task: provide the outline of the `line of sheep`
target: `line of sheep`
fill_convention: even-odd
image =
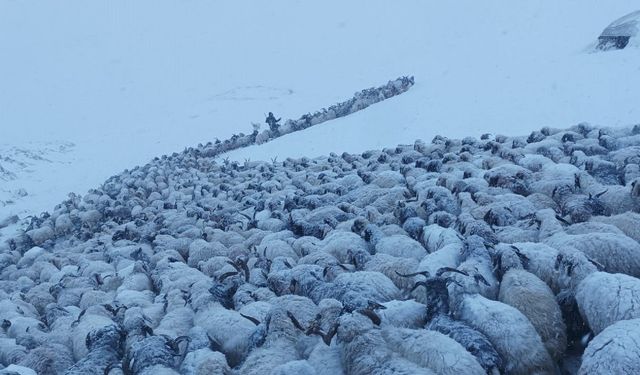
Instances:
[[[51,212],[31,219],[30,225],[0,246],[0,374],[292,374],[640,374],[640,126],[628,129],[598,129],[582,123],[567,130],[545,128],[526,137],[484,136],[457,140],[437,136],[432,142],[314,159],[304,158],[273,162],[220,163],[194,150],[163,157],[113,177],[82,197],[73,194]]]
[[[296,120],[288,119],[282,125],[278,124],[272,128],[259,131],[260,123],[253,123],[253,132],[247,135],[243,133],[235,134],[223,141],[217,140],[204,145],[200,144],[194,148],[188,148],[185,153],[197,153],[209,157],[218,156],[231,151],[257,144],[262,144],[291,133],[303,130],[316,125],[355,113],[372,105],[403,93],[407,91],[415,84],[414,76],[402,76],[383,85],[362,90],[356,93],[349,99],[314,112],[305,114]]]

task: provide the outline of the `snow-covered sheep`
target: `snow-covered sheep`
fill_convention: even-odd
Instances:
[[[488,299],[479,294],[465,294],[461,288],[454,293],[452,300],[454,316],[485,335],[490,341],[504,360],[505,372],[514,374],[553,373],[555,366],[552,360],[535,328],[527,318],[518,310],[506,304]]]
[[[337,335],[341,345],[343,367],[346,374],[361,375],[376,373],[380,374],[431,375],[435,374],[432,370],[424,368],[396,354],[388,348],[380,330],[374,328],[372,322],[365,316],[358,314],[347,314],[340,318]]]
[[[454,230],[450,228],[444,228],[435,224],[431,224],[431,225],[424,227],[422,241],[429,253],[436,252],[445,246],[457,243],[461,245],[463,242],[461,236]]]
[[[608,233],[586,233],[578,235],[571,235],[560,233],[548,238],[543,243],[560,250],[568,247],[578,249],[591,258],[603,265],[605,271],[613,273],[624,273],[636,277],[640,277],[640,243],[624,235]]]
[[[608,327],[595,337],[589,344],[582,357],[582,363],[578,372],[579,375],[618,374],[631,374],[640,372],[640,318],[620,321]]]
[[[111,365],[119,362],[122,354],[122,345],[124,333],[120,327],[112,324],[103,326],[88,333],[85,339],[86,340],[87,354],[82,356],[75,364],[67,370],[66,374],[72,375],[76,375],[95,373],[104,373],[107,368]]]
[[[285,308],[278,306],[270,311],[266,319],[266,329],[264,343],[257,348],[251,351],[239,370],[239,374],[258,374],[271,373],[275,368],[288,362],[300,359],[297,354],[296,343],[301,332],[296,328],[292,319],[288,316],[288,312]]]
[[[184,348],[189,337],[183,336],[173,339],[166,336],[158,335],[154,335],[142,339],[138,342],[134,342],[126,352],[122,361],[124,372],[134,374],[155,373],[159,370],[170,369],[177,367],[177,363],[182,357]],[[153,368],[155,371],[148,371]]]
[[[524,269],[522,263],[529,262],[527,258],[517,250],[502,252],[499,256],[499,263],[500,271],[503,275],[500,285],[498,300],[519,310],[532,323],[549,353],[555,361],[559,361],[563,356],[567,345],[566,328],[560,308],[553,293],[547,284],[536,276]]]
[[[623,232],[627,236],[639,242],[640,242],[640,213],[628,212],[630,211],[616,215],[608,216],[596,216],[591,219],[594,221],[599,222],[615,226]]]
[[[395,352],[407,359],[438,374],[485,374],[485,371],[471,354],[464,349],[459,343],[445,335],[438,332],[427,330],[415,330],[403,328],[396,329],[383,329],[382,334],[388,346]]]
[[[49,343],[34,348],[17,363],[20,365],[34,370],[39,374],[64,374],[74,363],[71,352],[68,347],[61,344]]]

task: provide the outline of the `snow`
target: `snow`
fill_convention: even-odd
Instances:
[[[640,48],[631,45],[622,51],[592,52],[600,32],[614,20],[637,9],[636,0],[609,1],[603,8],[601,1],[585,0],[512,2],[505,0],[447,2],[412,0],[402,2],[330,0],[314,3],[299,0],[216,2],[193,0],[178,2],[142,0],[134,2],[112,1],[23,2],[7,0],[0,2],[0,138],[0,219],[17,213],[21,218],[51,209],[71,192],[83,194],[110,176],[159,156],[239,132],[251,133],[251,122],[262,122],[268,110],[287,120],[349,98],[355,91],[382,84],[401,75],[415,75],[416,85],[409,91],[350,116],[227,155],[241,161],[318,155],[343,151],[356,152],[432,138],[438,133],[450,137],[478,136],[482,133],[526,134],[545,125],[564,128],[583,121],[605,126],[628,126],[639,122]]]

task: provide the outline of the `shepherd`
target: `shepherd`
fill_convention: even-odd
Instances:
[[[276,119],[272,112],[269,112],[269,113],[265,121],[269,126],[271,131],[277,134],[280,124],[277,123],[282,119],[280,118]]]

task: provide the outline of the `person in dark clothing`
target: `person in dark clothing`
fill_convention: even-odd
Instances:
[[[276,119],[272,112],[269,112],[269,113],[265,121],[269,126],[271,131],[277,133],[280,125],[280,124],[277,123],[282,119],[280,118]]]

